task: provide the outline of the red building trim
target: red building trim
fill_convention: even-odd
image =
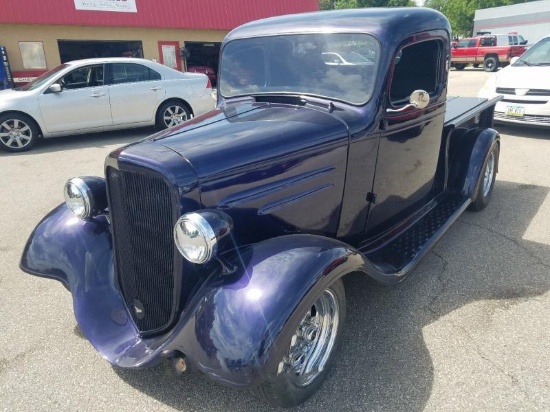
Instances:
[[[77,10],[75,4],[75,0],[38,1],[35,0],[0,0],[0,23],[26,24],[92,26],[160,28],[230,30],[246,22],[262,18],[280,15],[319,10],[318,0],[135,0],[137,12],[124,12]],[[108,2],[126,1],[128,0],[104,0]]]

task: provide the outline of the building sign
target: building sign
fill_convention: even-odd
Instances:
[[[130,12],[137,13],[137,9],[135,0],[74,0],[76,10],[108,11],[113,12]]]

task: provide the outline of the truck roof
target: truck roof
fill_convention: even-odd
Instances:
[[[402,8],[369,8],[314,12],[274,17],[255,21],[242,25],[229,33],[224,40],[225,43],[235,39],[266,36],[292,34],[343,32],[368,33],[385,42],[389,40],[400,42],[403,38],[416,33],[431,30],[445,30],[450,33],[451,29],[447,18],[442,14],[432,9],[421,7],[404,7]]]

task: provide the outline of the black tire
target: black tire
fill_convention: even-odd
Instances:
[[[466,64],[459,63],[455,63],[454,66],[455,69],[461,71],[462,69],[463,71],[466,66]]]
[[[472,202],[469,206],[468,209],[472,211],[482,211],[489,203],[493,190],[498,168],[499,154],[499,144],[494,142],[484,162],[477,186],[475,194],[472,198]]]
[[[346,314],[346,301],[344,287],[342,280],[338,279],[325,289],[322,293],[315,297],[312,304],[307,309],[301,308],[304,314],[296,324],[287,326],[295,333],[284,346],[284,351],[280,355],[277,370],[271,372],[270,376],[259,386],[251,389],[252,393],[273,405],[281,407],[292,407],[302,403],[316,392],[326,378],[335,353],[338,346]],[[308,374],[305,370],[307,366],[314,367],[312,371]]]
[[[5,150],[11,152],[21,152],[29,150],[32,148],[39,135],[39,128],[34,120],[30,117],[26,115],[17,113],[8,113],[0,115],[0,147]]]
[[[165,102],[161,105],[157,113],[156,120],[156,127],[161,130],[178,125],[192,118],[191,112],[188,108],[184,103],[180,101],[173,100]]]
[[[491,56],[489,56],[485,58],[483,65],[484,70],[488,72],[494,72],[498,70],[499,64],[498,58]]]
[[[476,63],[476,64],[471,65],[475,68],[479,68],[479,64]]]

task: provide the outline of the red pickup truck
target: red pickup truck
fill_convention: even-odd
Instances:
[[[473,64],[475,68],[482,64],[485,71],[492,72],[496,71],[499,67],[508,65],[513,57],[519,56],[525,52],[525,44],[528,42],[520,36],[502,35],[486,35],[469,38],[465,38],[453,44],[451,52],[451,63],[454,68],[458,70],[463,70],[467,64]]]

